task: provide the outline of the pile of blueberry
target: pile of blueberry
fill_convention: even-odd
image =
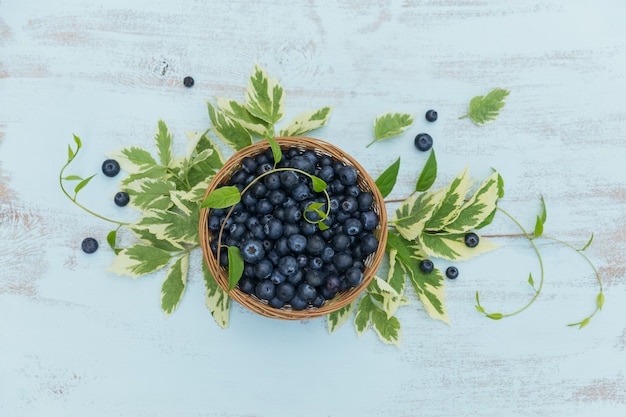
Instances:
[[[373,210],[374,199],[371,192],[361,190],[357,183],[357,173],[354,168],[326,155],[319,155],[311,150],[301,150],[293,147],[283,150],[282,160],[276,165],[276,172],[267,173],[274,169],[274,158],[271,150],[243,159],[240,168],[233,173],[227,185],[235,186],[241,191],[250,185],[228,217],[229,209],[211,209],[207,225],[212,235],[210,246],[213,253],[217,254],[219,230],[223,228],[221,241],[222,245],[239,247],[244,261],[244,271],[237,287],[245,293],[254,295],[276,309],[288,305],[294,310],[304,310],[310,306],[320,307],[339,292],[358,286],[363,281],[366,258],[378,249],[379,243],[373,232],[379,224],[378,214]],[[295,170],[303,171],[326,182],[330,205],[325,194],[314,191],[310,177]],[[228,255],[223,246],[220,252],[220,265],[228,266]],[[320,207],[316,210],[306,210],[313,204]]]

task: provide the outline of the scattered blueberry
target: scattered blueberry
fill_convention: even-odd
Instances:
[[[185,87],[189,88],[193,86],[195,82],[193,78],[191,76],[187,76],[183,78],[183,83]]]
[[[130,198],[128,193],[121,191],[117,193],[116,193],[114,197],[114,201],[116,205],[121,207],[126,206],[129,202]]]
[[[116,160],[112,159],[108,159],[103,162],[102,167],[102,171],[105,176],[109,177],[113,177],[117,175],[120,171],[120,166],[119,164]]]
[[[479,242],[479,238],[477,234],[472,232],[465,234],[465,238],[464,240],[467,247],[473,248],[477,246]]]
[[[457,268],[453,266],[449,266],[446,270],[446,274],[447,278],[451,279],[455,279],[458,277],[459,273],[458,269]]]
[[[91,237],[87,237],[82,241],[81,245],[82,251],[88,254],[94,253],[98,248],[98,244],[97,240]]]
[[[432,261],[428,259],[427,259],[420,261],[419,266],[420,270],[425,273],[431,273],[434,269],[434,265]]]
[[[433,139],[432,138],[429,134],[425,133],[420,133],[415,137],[414,144],[417,149],[424,152],[424,151],[428,151],[432,147],[433,143]]]
[[[430,109],[425,113],[425,117],[427,121],[432,122],[436,121],[438,117],[437,111]]]

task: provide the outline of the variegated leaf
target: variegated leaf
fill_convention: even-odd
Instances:
[[[198,212],[192,212],[192,216],[187,216],[170,211],[154,209],[149,212],[146,212],[140,220],[136,222],[134,226],[138,228],[146,228],[159,239],[173,241],[179,243],[198,244]]]
[[[391,221],[402,236],[408,240],[414,240],[422,233],[425,224],[431,216],[445,194],[445,190],[438,190],[440,191],[427,192],[408,198],[395,212]]]
[[[133,224],[129,226],[130,231],[139,239],[144,243],[159,249],[169,252],[177,252],[182,250],[185,248],[180,243],[167,239],[159,238],[153,233],[144,226],[137,226]]]
[[[460,212],[454,221],[445,226],[445,231],[452,233],[465,233],[482,225],[484,222],[492,213],[496,208],[498,197],[498,173],[495,172],[485,179],[475,192],[462,207]]]
[[[130,174],[136,174],[150,172],[154,172],[151,177],[156,178],[165,174],[165,168],[159,167],[156,161],[148,151],[142,148],[134,146],[126,147],[108,154],[109,157],[116,160],[120,165],[123,170]],[[157,171],[161,174],[159,175],[153,171]]]
[[[356,302],[353,302],[339,309],[334,311],[327,315],[327,325],[329,333],[332,333],[348,321],[354,310]]]
[[[140,210],[147,210],[156,209],[165,210],[171,207],[172,203],[170,197],[170,192],[175,190],[177,186],[173,182],[161,179],[144,178],[138,179],[128,184],[123,189],[130,195],[130,201],[129,205]]]
[[[268,124],[263,120],[252,115],[247,109],[245,105],[233,100],[218,97],[216,100],[217,107],[230,118],[237,121],[248,131],[262,137],[266,137],[268,134]]]
[[[466,260],[497,248],[499,247],[492,242],[483,238],[480,239],[480,243],[475,247],[468,247],[465,243],[465,234],[455,234],[437,233],[435,234],[423,233],[419,238],[421,245],[428,256],[443,258],[452,261],[457,261]]]
[[[215,108],[212,104],[207,102],[208,111],[213,126],[213,130],[219,138],[236,151],[244,148],[252,144],[252,138],[250,134],[238,121],[231,119],[219,110]]]
[[[173,159],[172,142],[172,137],[167,126],[164,121],[160,120],[158,122],[158,128],[157,132],[155,136],[155,142],[157,150],[161,165],[166,167],[170,166]]]
[[[467,168],[458,175],[452,181],[445,189],[445,194],[435,209],[425,225],[425,230],[439,231],[456,218],[460,212],[467,194],[472,183],[469,177],[469,170]]]
[[[296,118],[286,127],[281,130],[280,135],[283,136],[299,136],[326,125],[330,116],[332,108],[330,107],[324,107],[320,109],[312,111],[306,111],[296,116]]]
[[[229,325],[230,303],[230,298],[226,292],[217,284],[203,261],[202,268],[206,291],[205,299],[206,305],[215,321],[221,328],[227,328]]]
[[[107,270],[116,274],[129,276],[135,278],[154,272],[163,268],[170,262],[171,254],[164,250],[152,246],[141,244],[135,244],[121,250],[116,256],[112,264]]]
[[[246,109],[254,116],[270,124],[274,124],[282,118],[284,111],[284,90],[279,84],[277,79],[268,77],[267,73],[256,64],[254,70],[250,78],[246,94]]]
[[[381,298],[383,311],[385,312],[388,318],[394,315],[399,307],[410,302],[400,294],[383,279],[376,276],[369,286],[367,290],[369,293],[379,295]]]
[[[178,306],[182,298],[186,286],[189,263],[189,253],[186,253],[173,262],[168,270],[167,276],[162,286],[161,295],[161,306],[166,316],[172,313]]]
[[[204,183],[208,184],[218,170],[224,165],[225,159],[218,146],[205,134],[196,142],[196,146],[191,155],[198,155],[210,149],[210,155],[205,159],[199,162],[193,162],[189,168],[187,173],[187,177],[189,184],[193,190],[197,185]]]
[[[394,345],[400,349],[402,333],[399,320],[393,316],[386,315],[385,312],[377,308],[374,308],[371,313],[371,319],[372,327],[377,334],[382,343]]]
[[[362,296],[357,305],[356,312],[354,320],[355,329],[359,338],[363,334],[369,325],[372,311],[375,307],[372,300],[368,294],[364,295],[366,296]]]
[[[388,250],[389,256],[389,268],[387,280],[388,284],[399,294],[402,295],[404,291],[405,283],[405,273],[397,259],[397,250],[395,249]]]

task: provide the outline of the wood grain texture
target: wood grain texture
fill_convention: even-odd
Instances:
[[[626,416],[626,173],[624,169],[626,114],[626,3],[620,0],[585,1],[404,0],[333,1],[233,0],[228,2],[129,0],[92,1],[70,0],[0,0],[0,416],[208,416],[212,417],[273,416],[599,416]],[[205,101],[220,96],[243,100],[246,82],[256,62],[285,86],[288,121],[301,111],[332,104],[331,123],[315,135],[341,147],[366,167],[374,178],[401,155],[399,182],[389,199],[409,196],[426,158],[411,144],[414,135],[424,130],[434,136],[439,165],[438,185],[444,185],[468,164],[476,179],[497,168],[505,179],[506,195],[500,204],[531,229],[543,195],[549,208],[546,233],[581,247],[594,232],[594,243],[586,252],[597,266],[606,289],[606,306],[583,331],[564,326],[592,312],[597,286],[592,270],[575,252],[547,240],[539,241],[546,268],[546,286],[536,304],[520,316],[494,323],[474,312],[476,289],[486,307],[506,313],[522,306],[532,297],[526,281],[529,271],[538,278],[538,264],[526,240],[499,238],[500,250],[458,265],[462,276],[445,284],[451,327],[429,319],[411,293],[412,304],[398,312],[403,328],[402,350],[382,345],[371,331],[359,339],[348,324],[329,337],[323,321],[284,323],[259,317],[235,305],[229,330],[218,329],[205,306],[200,253],[193,253],[187,290],[178,310],[165,320],[158,304],[163,273],[134,280],[105,272],[113,257],[104,240],[111,226],[80,211],[60,193],[57,176],[74,133],[85,143],[71,173],[87,176],[97,172],[106,153],[130,143],[151,149],[158,119],[166,120],[176,140],[175,152],[184,152],[187,131],[202,131],[209,126]],[[498,121],[481,127],[457,118],[465,113],[470,99],[497,86],[512,90]],[[404,135],[366,149],[375,117],[390,110],[416,114],[416,124]],[[82,202],[111,217],[131,220],[134,215],[111,204],[117,181],[99,175],[85,191]],[[87,235],[96,236],[103,247],[92,256],[80,252],[80,242]],[[515,225],[499,216],[485,233],[516,233]],[[436,107],[441,118],[432,125],[422,118],[427,109]],[[181,85],[188,74],[197,82],[190,90]]]

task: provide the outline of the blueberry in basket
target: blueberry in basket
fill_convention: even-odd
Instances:
[[[221,259],[226,252],[225,246],[234,245],[239,249],[244,265],[242,277],[237,284],[238,290],[257,298],[276,310],[286,308],[295,311],[321,307],[339,293],[363,285],[366,261],[381,245],[375,232],[380,223],[372,192],[359,188],[357,170],[352,166],[331,156],[292,146],[282,149],[279,162],[275,163],[271,148],[244,158],[230,176],[217,187],[234,186],[241,192],[241,201],[230,208],[210,209],[206,226],[211,236],[210,251],[216,256],[220,245]],[[226,268],[227,261],[222,259],[221,265]]]

